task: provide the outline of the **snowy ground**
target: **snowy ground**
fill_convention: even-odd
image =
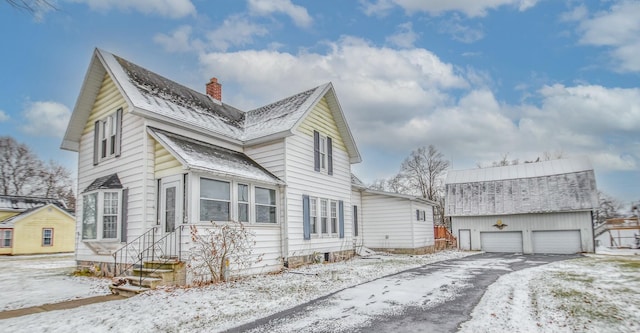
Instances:
[[[471,320],[463,324],[458,333],[507,332],[640,332],[640,260],[639,251],[599,249],[597,254],[573,260],[552,263],[547,265],[515,272],[503,276],[490,286],[480,302],[473,311]]]
[[[224,330],[267,316],[339,290],[400,271],[447,259],[458,258],[475,253],[448,251],[424,256],[381,256],[377,259],[357,259],[341,263],[310,266],[286,273],[253,277],[233,283],[194,288],[161,289],[125,300],[94,304],[73,309],[35,314],[0,321],[3,332],[64,332],[79,331],[102,332],[212,332]],[[596,255],[513,272],[503,276],[489,288],[472,314],[472,319],[462,325],[461,332],[640,332],[640,260],[640,256],[630,252],[628,256]],[[108,293],[107,280],[71,277],[63,275],[73,269],[73,257],[38,257],[0,257],[0,277],[7,294],[0,299],[0,304],[4,310]],[[411,291],[436,286],[433,301],[440,302],[456,290],[445,290],[439,295],[436,281],[431,285],[415,286],[405,281],[387,293],[383,285],[371,292],[388,301],[370,305],[401,303],[411,298]],[[352,299],[346,298],[336,308],[349,309],[363,307],[363,304],[350,304]],[[456,277],[448,274],[447,279]]]
[[[55,255],[11,256],[0,256],[0,281],[2,288],[2,297],[0,297],[0,311],[10,310],[51,303],[111,293],[108,288],[109,281],[90,277],[74,277],[69,275],[76,267],[75,259],[73,254]]]

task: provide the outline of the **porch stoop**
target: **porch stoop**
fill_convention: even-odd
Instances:
[[[132,268],[130,274],[120,277],[117,283],[110,285],[110,289],[113,294],[129,297],[157,288],[159,286],[177,286],[186,284],[186,272],[184,262],[176,260],[165,260],[163,261],[150,261],[144,262],[142,267]]]

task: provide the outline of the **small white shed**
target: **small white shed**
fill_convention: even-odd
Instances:
[[[415,196],[380,191],[363,188],[355,189],[351,199],[355,203],[359,202],[359,209],[360,223],[358,236],[362,245],[370,249],[400,253],[406,253],[419,254],[431,252],[435,250],[433,210],[435,203]]]
[[[446,215],[452,218],[452,231],[459,240],[459,248],[467,250],[480,250],[488,252],[551,253],[567,253],[594,252],[592,218],[592,211],[597,207],[598,201],[594,171],[587,158],[557,160],[491,168],[449,171],[446,181]]]

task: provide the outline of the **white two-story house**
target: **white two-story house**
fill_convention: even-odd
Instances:
[[[263,256],[257,271],[264,272],[279,270],[284,265],[296,265],[322,257],[326,260],[336,260],[353,255],[357,241],[366,230],[364,212],[360,212],[360,220],[353,217],[364,204],[360,195],[352,199],[351,165],[361,162],[361,157],[331,83],[322,85],[253,110],[239,110],[222,102],[221,86],[214,77],[206,86],[206,94],[197,92],[105,51],[95,50],[62,144],[63,149],[78,152],[77,259],[79,266],[97,266],[108,274],[113,268],[114,254],[128,245],[131,251],[139,244],[162,240],[175,243],[172,254],[183,258],[190,245],[189,226],[210,227],[212,222],[242,221],[256,236],[255,252]],[[427,239],[422,248],[434,245]]]

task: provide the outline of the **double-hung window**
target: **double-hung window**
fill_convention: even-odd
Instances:
[[[314,131],[314,138],[313,136],[314,147],[313,151],[314,155],[314,171],[325,173],[329,175],[333,175],[333,151],[332,138],[321,134],[317,131]]]
[[[324,235],[329,233],[328,224],[327,210],[328,206],[327,207],[328,201],[325,199],[321,199],[320,202],[320,207],[321,227],[321,231]]]
[[[101,161],[115,156],[116,157],[120,155],[122,119],[123,111],[122,109],[118,109],[117,111],[95,122],[94,139],[94,165],[98,164]]]
[[[3,229],[5,230],[0,230],[0,248],[10,248],[12,245],[12,230],[8,229]]]
[[[230,192],[230,183],[222,181],[204,178],[200,178],[200,221],[230,221],[230,205],[231,201]]]
[[[272,189],[263,188],[255,187],[255,199],[256,223],[276,223],[276,191]]]
[[[310,218],[310,233],[312,234],[316,234],[318,233],[317,224],[317,198],[310,198],[309,203],[310,201],[310,212],[309,210]]]
[[[335,235],[338,231],[338,227],[337,208],[337,202],[335,201],[331,201],[330,204],[330,209],[331,229],[331,233]]]
[[[83,195],[82,222],[82,238],[85,240],[114,240],[118,238],[121,219],[121,209],[120,204],[122,191],[98,191]],[[43,232],[43,245],[44,243],[44,230]]]
[[[43,228],[42,231],[42,246],[53,246],[53,228]]]

